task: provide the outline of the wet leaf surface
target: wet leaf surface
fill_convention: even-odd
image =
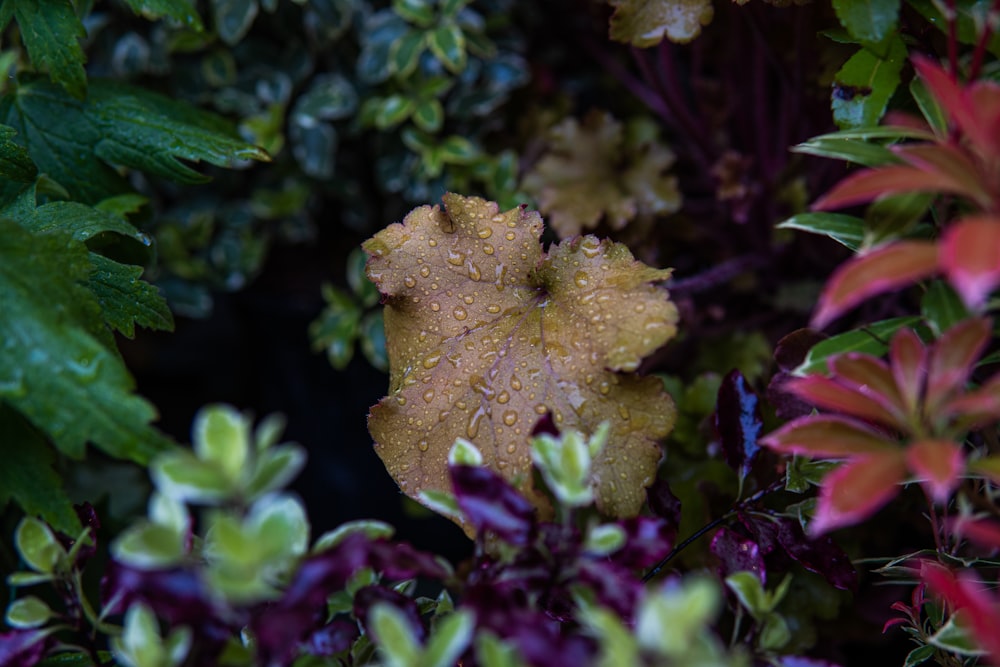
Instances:
[[[378,453],[404,492],[415,498],[423,489],[451,490],[446,454],[457,437],[469,438],[482,451],[485,464],[500,473],[540,508],[547,504],[531,485],[530,434],[539,417],[550,411],[558,429],[574,428],[590,435],[602,421],[611,421],[609,444],[595,459],[592,475],[598,507],[607,514],[623,516],[638,513],[661,453],[657,441],[669,432],[676,416],[673,403],[656,378],[642,378],[634,373],[643,358],[675,335],[677,313],[665,292],[649,283],[667,279],[670,271],[653,269],[634,260],[627,247],[588,236],[553,245],[546,254],[539,243],[543,223],[538,213],[517,208],[501,213],[494,202],[448,194],[443,207],[420,207],[364,244],[371,257],[367,272],[383,294],[388,354],[391,372],[389,395],[372,408],[368,423]]]

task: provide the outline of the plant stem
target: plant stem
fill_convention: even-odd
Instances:
[[[973,81],[978,78],[987,46],[993,34],[993,24],[1000,16],[1000,0],[995,0],[987,11],[984,22],[983,31],[980,35],[974,53],[973,59],[969,73],[969,82]]]
[[[747,507],[757,502],[767,495],[783,488],[785,483],[784,479],[779,479],[745,499],[735,504],[726,514],[713,520],[701,528],[677,545],[662,559],[642,577],[642,582],[647,582],[657,575],[670,560],[692,543],[709,531],[727,522]]]

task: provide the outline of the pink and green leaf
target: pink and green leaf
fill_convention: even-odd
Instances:
[[[924,400],[925,410],[928,414],[937,414],[938,405],[963,389],[967,382],[976,361],[990,340],[991,334],[991,325],[988,319],[981,318],[963,320],[946,331],[930,350],[926,392]]]
[[[912,329],[901,329],[894,336],[890,344],[889,356],[891,369],[904,406],[908,414],[917,415],[918,405],[923,393],[926,379],[928,349]]]
[[[812,457],[841,458],[853,458],[878,453],[902,453],[899,448],[885,436],[859,420],[835,415],[820,415],[798,418],[761,439],[761,443],[770,448],[783,453],[804,455]]]
[[[949,440],[920,440],[908,445],[906,452],[906,461],[910,470],[925,488],[929,496],[939,503],[943,503],[947,501],[958,484],[965,469],[965,458],[961,448],[957,443]]]
[[[935,143],[898,146],[893,147],[893,151],[908,163],[924,172],[937,175],[940,184],[935,190],[964,196],[983,208],[989,208],[992,202],[992,198],[983,180],[981,172],[965,150],[950,144]]]
[[[900,241],[853,258],[838,268],[825,286],[812,322],[813,328],[821,328],[847,310],[875,295],[907,286],[938,271],[938,250],[936,244],[924,241]]]
[[[819,535],[834,529],[863,521],[887,503],[898,492],[898,485],[905,478],[906,468],[902,450],[874,453],[853,459],[826,476],[823,481],[814,518],[809,527],[810,535]]]
[[[932,171],[910,165],[893,165],[860,171],[845,178],[819,199],[812,204],[812,210],[824,211],[861,204],[895,195],[916,192],[937,192],[955,194],[972,198],[978,193],[978,189],[947,173]]]
[[[995,596],[990,595],[984,586],[968,577],[958,577],[943,566],[926,560],[921,566],[921,577],[935,593],[946,600],[954,611],[966,610],[965,617],[978,644],[990,654],[990,661],[994,664],[1000,663],[1000,633],[996,632],[1000,625],[1000,603]]]
[[[898,420],[905,419],[906,412],[902,398],[894,376],[888,364],[883,360],[868,354],[858,353],[849,353],[832,359],[829,365],[831,371],[841,382],[854,384],[860,391],[873,400],[877,400],[888,409],[892,411]]]
[[[898,409],[894,410],[890,401],[885,397],[875,392],[867,391],[865,386],[817,375],[802,378],[794,378],[787,383],[784,388],[806,402],[819,408],[878,423],[902,431],[906,427]]]
[[[962,517],[948,523],[949,529],[961,537],[988,549],[1000,549],[1000,522],[984,518]]]
[[[984,216],[964,219],[951,225],[945,230],[940,243],[940,264],[943,271],[968,308],[975,310],[981,308],[989,295],[1000,283],[1000,218]]]
[[[984,477],[991,480],[996,484],[1000,484],[1000,455],[995,455],[982,458],[969,463],[968,468],[970,473]]]
[[[980,427],[1000,419],[1000,374],[994,376],[978,388],[949,401],[939,411],[944,415],[957,417],[956,426],[964,430]]]

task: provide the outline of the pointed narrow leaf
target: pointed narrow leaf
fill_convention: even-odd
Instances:
[[[913,329],[903,328],[895,334],[890,344],[889,356],[893,375],[905,408],[910,415],[916,415],[920,399],[923,394],[926,381],[928,351]]]
[[[949,193],[968,197],[974,201],[981,194],[978,189],[971,187],[966,183],[937,172],[929,172],[911,165],[895,165],[861,171],[851,175],[842,180],[823,196],[812,204],[812,210],[823,211],[862,204],[894,195],[916,192]]]
[[[959,426],[964,429],[970,429],[983,426],[994,421],[1000,420],[1000,373],[991,378],[979,388],[953,399],[945,404],[941,409],[943,414],[958,416]]]
[[[827,338],[813,345],[809,350],[804,360],[791,372],[795,375],[803,376],[813,373],[823,373],[828,371],[830,358],[850,352],[878,355],[884,354],[888,346],[887,341],[899,329],[917,324],[921,319],[917,317],[900,317],[877,322],[860,329],[850,331]]]
[[[885,409],[902,418],[903,413],[901,396],[894,377],[888,364],[881,359],[867,354],[852,352],[830,359],[829,368],[838,381],[851,385],[860,393],[880,403]]]
[[[807,455],[813,457],[852,458],[876,452],[894,452],[898,448],[884,436],[862,422],[850,418],[833,415],[821,415],[800,418],[782,427],[761,439],[761,443],[782,453]]]
[[[854,258],[840,266],[828,281],[820,298],[812,323],[813,328],[822,328],[844,312],[874,295],[901,288],[934,274],[938,269],[938,249],[934,243],[921,241],[900,241]]]
[[[859,249],[864,239],[865,230],[864,220],[851,215],[817,212],[815,213],[801,213],[791,217],[776,226],[780,229],[793,229],[827,236],[854,251]]]
[[[948,144],[935,143],[897,146],[892,149],[909,164],[929,174],[935,174],[942,181],[939,190],[962,195],[984,208],[988,208],[992,202],[991,194],[982,181],[981,168],[973,162],[965,150]]]
[[[941,268],[968,308],[974,310],[980,309],[989,295],[1000,283],[1000,217],[974,217],[949,225],[945,231],[940,242]]]
[[[762,430],[762,420],[759,404],[759,399],[739,370],[732,370],[723,380],[718,393],[715,425],[727,463],[743,477],[747,475],[760,447],[758,440]]]
[[[875,422],[889,427],[902,428],[906,426],[897,410],[893,410],[887,400],[882,396],[866,394],[864,386],[859,387],[817,375],[792,379],[783,387],[802,400],[819,408],[841,413],[867,421]]]
[[[20,28],[20,34],[33,64],[41,70],[47,70],[53,81],[65,88],[74,98],[83,99],[87,92],[87,80],[83,65],[85,57],[79,40],[86,36],[86,32],[70,0],[4,0],[14,4],[14,15]]]
[[[810,534],[815,536],[840,527],[857,523],[869,517],[897,494],[898,486],[906,476],[902,450],[882,452],[863,456],[844,464],[824,478],[814,518],[809,527]]]
[[[915,55],[912,59],[915,69],[947,116],[954,124],[976,144],[982,146],[991,144],[991,138],[979,121],[974,105],[970,104],[969,96],[942,66],[923,56]]]
[[[922,440],[909,444],[906,451],[907,465],[914,474],[917,480],[923,484],[932,498],[939,503],[946,503],[952,492],[959,483],[961,474],[965,471],[965,458],[960,446],[949,440]]]
[[[439,622],[428,642],[421,663],[421,667],[450,667],[456,664],[458,659],[471,642],[475,625],[475,617],[471,611],[463,609],[448,615]]]
[[[962,321],[947,331],[931,348],[928,361],[927,383],[924,398],[925,410],[932,414],[936,412],[939,404],[964,388],[977,360],[991,339],[991,321],[984,318],[975,318]]]
[[[945,331],[960,321],[968,317],[969,313],[956,291],[944,280],[934,280],[930,284],[921,301],[921,314],[929,327],[936,337],[940,337]],[[947,272],[947,261],[942,257],[941,261],[943,270]],[[942,249],[942,255],[946,252]]]
[[[1000,605],[994,596],[990,595],[982,584],[967,577],[959,578],[942,566],[925,560],[921,568],[921,579],[935,592],[946,600],[955,611],[965,610],[967,619],[970,623],[973,634],[977,642],[990,654],[992,663],[1000,660],[1000,635],[996,630],[1000,625]]]

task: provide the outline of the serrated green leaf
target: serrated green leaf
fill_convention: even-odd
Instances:
[[[459,74],[465,69],[467,58],[465,43],[465,35],[457,24],[449,22],[435,28],[427,33],[427,45],[436,58],[450,71],[455,74]]]
[[[6,621],[11,627],[24,629],[29,628],[34,628],[44,625],[47,620],[53,616],[52,612],[45,602],[35,596],[28,596],[18,599],[11,603],[6,612]]]
[[[127,193],[109,197],[97,203],[93,209],[112,214],[121,218],[137,213],[142,207],[148,203],[149,199],[145,196],[134,193]],[[140,238],[143,243],[147,241]]]
[[[52,467],[55,458],[49,444],[19,415],[0,401],[0,462],[0,509],[11,499],[29,516],[40,516],[57,530],[72,535],[80,534],[81,526],[60,477]]]
[[[37,174],[37,170],[28,153],[24,148],[11,139],[17,134],[14,129],[4,125],[0,125],[0,178],[23,182],[33,182]]]
[[[73,99],[57,86],[37,77],[23,76],[14,91],[0,99],[0,121],[16,129],[18,143],[26,147],[38,169],[65,188],[74,200],[87,204],[95,204],[108,197],[131,191],[125,179],[111,165],[130,168],[183,183],[204,182],[207,178],[179,160],[204,161],[220,166],[230,166],[234,161],[247,159],[270,160],[264,151],[239,139],[231,125],[220,117],[198,110],[183,102],[125,84],[101,80],[91,81],[86,102]]]
[[[132,393],[134,384],[119,356],[89,333],[97,323],[103,329],[99,303],[81,284],[87,280],[92,269],[85,246],[63,233],[33,234],[10,220],[0,220],[0,313],[0,341],[4,341],[0,358],[0,398],[25,415],[36,427],[48,434],[58,448],[73,458],[80,458],[88,441],[113,456],[146,464],[153,454],[170,446],[169,441],[148,425],[157,413],[149,403]]]
[[[165,300],[156,287],[140,278],[143,272],[142,267],[120,263],[95,253],[91,253],[91,262],[94,268],[88,279],[87,285],[97,298],[105,323],[129,339],[135,337],[135,324],[153,330],[173,331],[174,326],[173,316]]]
[[[884,114],[887,104],[900,82],[900,73],[907,57],[907,50],[902,40],[897,35],[890,40],[887,57],[881,58],[868,49],[863,48],[850,58],[836,74],[831,105],[835,122],[842,129],[876,125]]]
[[[801,213],[787,219],[776,226],[780,229],[793,229],[827,236],[852,250],[857,251],[864,239],[865,231],[864,221],[857,217],[843,214],[827,213]]]
[[[43,233],[55,230],[70,233],[75,241],[85,242],[103,233],[115,233],[135,240],[147,247],[151,245],[149,237],[138,230],[122,217],[75,202],[52,202],[32,210],[27,215],[8,212],[8,216],[18,221],[24,227],[36,233]]]
[[[421,667],[451,667],[471,642],[474,628],[474,614],[468,610],[461,610],[450,614],[443,618],[437,625],[427,644],[425,651],[420,662]]]
[[[833,0],[833,6],[839,21],[853,38],[866,42],[880,42],[894,30],[897,22],[900,4],[899,0]]]
[[[422,30],[411,29],[392,43],[389,52],[389,64],[396,76],[402,79],[409,77],[417,67],[420,55],[424,50],[426,43],[426,32]]]
[[[879,356],[885,353],[888,341],[898,329],[914,325],[920,321],[920,317],[899,317],[874,323],[864,328],[850,331],[830,337],[814,346],[807,354],[802,364],[792,371],[794,375],[804,376],[813,373],[827,373],[827,359],[832,356],[849,352],[859,352]]]
[[[84,68],[85,57],[79,41],[86,36],[86,32],[70,0],[14,0],[14,16],[20,28],[21,36],[33,64],[39,69],[48,71],[53,81],[62,86],[77,99],[83,99],[87,93],[87,80]]]
[[[168,17],[198,32],[203,31],[203,24],[191,0],[124,0],[135,13],[151,20]]]
[[[240,42],[250,29],[259,11],[257,0],[211,0],[210,5],[213,17],[213,22],[220,39],[229,46],[233,46]]]

